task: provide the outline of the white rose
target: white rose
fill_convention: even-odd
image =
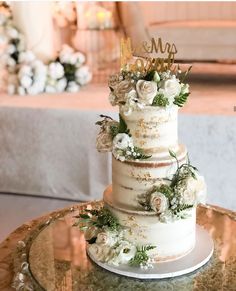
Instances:
[[[78,69],[77,70],[75,74],[77,82],[81,85],[84,85],[90,82],[92,78],[92,75],[87,66],[83,66]]]
[[[199,174],[195,173],[196,179],[195,179],[192,177],[187,178],[186,183],[185,190],[183,193],[183,197],[184,203],[189,204],[194,204],[198,202],[201,203],[205,203],[206,201],[206,186],[205,182],[204,177],[200,176]]]
[[[168,209],[169,205],[169,204],[168,200],[165,195],[159,192],[155,192],[150,195],[150,205],[151,209],[155,211],[158,214],[160,214],[164,212]]]
[[[132,147],[133,145],[132,138],[127,134],[123,133],[118,133],[114,138],[113,140],[113,144],[114,148],[121,149],[121,150],[124,149],[128,148],[129,146]]]
[[[156,96],[157,92],[157,86],[156,82],[152,81],[139,80],[136,85],[136,88],[140,102],[146,105],[151,105],[155,96]]]
[[[68,86],[66,90],[67,92],[74,93],[78,92],[80,89],[80,87],[76,82],[72,81],[68,83]]]
[[[118,97],[117,98],[118,103],[123,101],[124,102],[126,98],[128,93],[132,90],[133,90],[133,85],[130,80],[124,80],[120,82],[116,85],[116,86],[114,90],[114,94]]]
[[[182,196],[181,199],[182,197],[181,201],[183,204],[194,205],[196,201],[196,195],[195,191],[189,190],[187,189],[183,191],[181,195]]]
[[[58,62],[54,62],[50,64],[49,63],[48,70],[48,74],[51,78],[55,79],[59,79],[63,77],[64,75],[64,67]]]
[[[170,100],[168,101],[173,101],[175,97],[179,95],[181,91],[181,86],[179,82],[174,75],[171,79],[168,79],[162,82],[162,85],[159,91],[161,93],[166,97]]]
[[[32,85],[32,80],[30,76],[26,75],[22,76],[20,80],[20,84],[23,86],[21,87],[28,88]]]
[[[48,93],[56,93],[56,88],[55,87],[51,85],[47,85],[45,88],[45,92]]]
[[[130,260],[135,256],[136,252],[137,251],[136,246],[133,245],[127,241],[124,241],[117,247],[116,252],[117,256],[111,261],[113,265],[125,264],[129,263]]]
[[[66,78],[63,78],[59,80],[58,81],[56,85],[57,92],[63,92],[65,90],[67,83],[67,82]]]

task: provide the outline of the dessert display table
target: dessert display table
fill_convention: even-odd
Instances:
[[[72,226],[75,220],[75,216],[86,207],[94,208],[102,205],[102,202],[91,202],[76,205],[72,207],[51,213],[48,215],[32,221],[23,225],[10,235],[5,241],[0,244],[0,290],[15,290],[10,287],[14,279],[14,284],[15,288],[24,287],[28,290],[84,290],[120,290],[181,290],[235,290],[236,286],[236,213],[228,210],[208,205],[208,206],[198,206],[197,223],[205,228],[210,234],[214,240],[215,248],[213,256],[206,266],[188,275],[170,279],[145,281],[116,275],[102,269],[93,263],[86,255],[86,244],[83,235],[78,228]]]

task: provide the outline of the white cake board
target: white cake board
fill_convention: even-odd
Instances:
[[[146,270],[136,267],[132,267],[128,265],[113,266],[106,263],[102,263],[96,260],[91,254],[87,248],[87,252],[89,256],[96,264],[105,269],[109,271],[121,275],[141,279],[158,279],[169,278],[178,276],[186,274],[192,272],[201,267],[208,262],[211,257],[213,253],[214,248],[214,244],[212,239],[208,232],[201,227],[197,225],[196,230],[196,243],[194,249],[189,253],[185,256],[178,259],[167,262],[162,262],[154,264],[153,268]]]

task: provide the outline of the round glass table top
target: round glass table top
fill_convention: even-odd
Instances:
[[[205,266],[190,274],[170,279],[154,280],[140,280],[117,275],[103,269],[93,263],[88,257],[86,253],[86,242],[82,233],[78,227],[72,226],[76,219],[75,216],[87,206],[96,207],[101,206],[103,202],[91,202],[93,203],[82,204],[66,210],[56,213],[46,221],[37,226],[29,235],[27,239],[18,243],[19,247],[15,255],[15,263],[16,275],[14,284],[19,286],[20,282],[30,290],[45,290],[49,291],[54,290],[80,290],[84,291],[97,290],[177,290],[236,290],[236,217],[235,213],[209,206],[198,206],[197,223],[205,228],[210,234],[214,240],[215,248],[214,253],[211,259]]]

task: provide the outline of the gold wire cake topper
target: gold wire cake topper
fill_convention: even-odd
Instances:
[[[156,39],[152,37],[150,41],[142,41],[141,44],[136,47],[132,47],[131,38],[123,39],[122,37],[121,42],[121,46],[120,50],[121,54],[120,58],[121,60],[121,70],[126,70],[126,71],[146,73],[152,70],[155,70],[159,72],[168,71],[166,70],[175,71],[177,66],[174,66],[174,62],[176,53],[177,53],[177,49],[174,43],[172,44],[166,41],[165,45],[160,37]]]

